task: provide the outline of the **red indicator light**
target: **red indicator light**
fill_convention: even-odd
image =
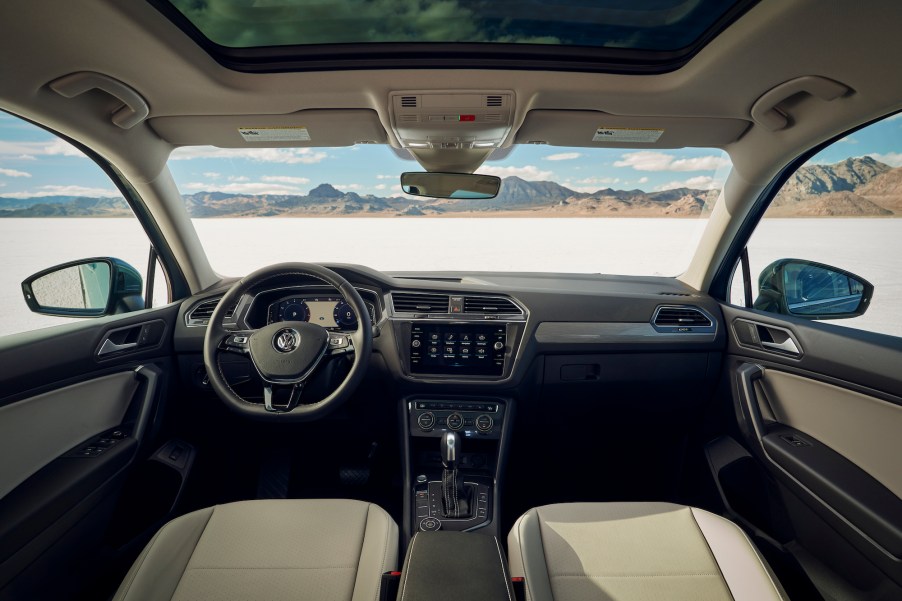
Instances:
[[[460,121],[463,121],[472,122],[476,120],[476,116],[471,114],[472,115],[460,115],[459,117]]]

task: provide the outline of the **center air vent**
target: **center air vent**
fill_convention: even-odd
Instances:
[[[714,321],[698,307],[684,306],[658,306],[653,319],[653,325],[659,332],[710,332],[714,330]]]
[[[463,313],[498,314],[522,314],[520,308],[510,300],[502,297],[490,297],[468,296],[464,298]]]
[[[401,96],[401,106],[404,108],[417,108],[417,96]]]
[[[203,301],[190,310],[186,318],[187,326],[205,326],[209,324],[209,320],[213,313],[221,298],[216,298]],[[233,317],[238,304],[236,303],[226,311],[225,319],[229,319]]]
[[[441,294],[413,293],[403,293],[393,292],[391,296],[393,308],[396,313],[449,313],[449,296]]]
[[[503,97],[499,95],[490,95],[486,97],[486,107],[501,107],[503,104]]]

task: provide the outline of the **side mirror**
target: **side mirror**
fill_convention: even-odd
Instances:
[[[759,277],[759,295],[754,304],[754,309],[816,320],[852,318],[864,314],[872,297],[874,286],[859,276],[827,265],[799,259],[781,259],[767,266]]]
[[[67,263],[44,270],[27,278],[21,285],[25,300],[31,311],[45,315],[72,317],[95,317],[128,312],[144,308],[142,277],[136,269],[123,261],[113,258],[92,258]]]

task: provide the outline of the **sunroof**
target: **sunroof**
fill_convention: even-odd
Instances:
[[[503,48],[515,56],[561,50],[613,51],[619,62],[645,62],[655,57],[638,57],[636,53],[659,54],[657,58],[671,60],[677,55],[690,54],[754,4],[752,0],[485,0],[149,0],[213,54],[241,60],[308,55],[338,52],[348,58],[348,45],[365,45],[383,52],[391,45],[391,53],[403,53],[413,45],[428,45],[434,54],[440,45],[444,52],[472,51],[477,46],[487,53]]]

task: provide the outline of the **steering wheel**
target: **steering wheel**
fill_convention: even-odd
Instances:
[[[257,270],[234,284],[217,305],[210,318],[204,341],[203,359],[211,386],[228,407],[242,415],[259,419],[276,419],[280,421],[305,421],[319,418],[335,409],[353,393],[365,374],[371,353],[373,333],[369,313],[359,293],[348,281],[333,271],[319,265],[306,263],[282,263]],[[357,316],[357,329],[352,332],[331,332],[316,324],[298,321],[277,322],[255,330],[228,330],[223,325],[223,319],[228,308],[234,305],[248,291],[271,280],[287,276],[302,276],[317,279],[334,287],[351,306]],[[264,404],[249,402],[236,393],[227,382],[219,361],[222,352],[234,353],[248,357],[264,383]],[[323,399],[311,404],[300,404],[305,385],[325,357],[353,354],[352,365],[342,382]],[[290,387],[287,401],[276,402],[276,387]]]

